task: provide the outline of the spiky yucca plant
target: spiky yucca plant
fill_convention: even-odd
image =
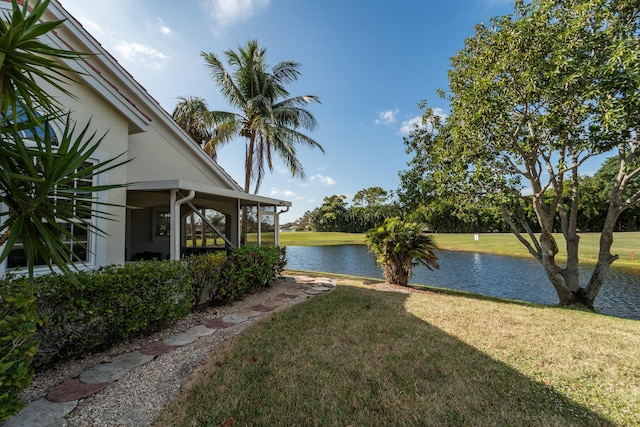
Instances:
[[[69,240],[82,244],[63,224],[72,223],[86,230],[98,231],[90,218],[105,217],[104,213],[95,209],[98,205],[94,193],[123,185],[96,186],[90,185],[77,186],[78,182],[92,182],[91,177],[123,164],[110,160],[91,164],[87,161],[97,149],[102,139],[88,132],[88,125],[75,135],[68,116],[57,102],[56,98],[43,89],[45,82],[63,94],[74,97],[66,84],[75,81],[72,77],[76,72],[63,61],[77,60],[87,54],[53,47],[42,40],[43,36],[59,28],[63,21],[46,21],[42,19],[50,2],[46,0],[31,2],[12,0],[11,16],[6,14],[0,19],[0,203],[5,208],[0,211],[0,245],[4,245],[0,258],[2,263],[17,242],[22,241],[30,277],[35,261],[41,257],[49,267],[55,265],[65,272],[70,272],[69,263],[76,260],[63,242]],[[49,121],[66,122],[64,135],[54,144]]]

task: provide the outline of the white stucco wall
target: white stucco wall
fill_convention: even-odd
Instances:
[[[223,184],[212,172],[208,159],[203,158],[190,152],[189,147],[185,147],[184,141],[177,138],[175,134],[168,133],[160,127],[153,121],[146,132],[130,136],[129,155],[133,159],[129,167],[128,176],[131,182],[178,179],[205,185],[219,186],[224,188],[229,186]],[[201,149],[193,144],[200,152]]]
[[[73,83],[67,86],[76,99],[63,95],[56,96],[58,100],[71,115],[72,122],[76,127],[75,133],[79,134],[88,123],[89,129],[88,135],[95,133],[94,142],[102,137],[102,141],[91,160],[97,162],[113,159],[123,154],[116,162],[127,160],[128,134],[129,125],[127,120],[92,89],[83,85]],[[100,202],[122,206],[123,207],[98,205],[98,209],[107,213],[111,220],[97,219],[96,225],[106,234],[102,236],[94,235],[90,246],[93,253],[92,264],[98,266],[124,262],[126,189],[122,188],[101,192],[96,195]],[[95,179],[96,185],[123,184],[127,182],[127,164],[99,175]],[[47,88],[51,93],[55,93],[54,89]],[[65,123],[58,123],[60,128]]]

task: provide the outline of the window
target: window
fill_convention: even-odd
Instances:
[[[63,225],[66,230],[75,237],[76,241],[63,234],[59,235],[67,249],[69,254],[74,254],[72,258],[80,262],[87,263],[91,261],[91,251],[89,250],[91,242],[91,236],[87,229],[82,225],[72,221],[66,221],[58,217],[57,222]],[[57,206],[72,203],[72,208],[76,216],[85,220],[91,220],[91,194],[87,194],[82,200],[71,200],[56,193],[53,197]],[[7,268],[27,267],[27,263],[23,243],[19,240],[12,249],[7,258]],[[74,188],[79,188],[93,186],[94,184],[90,177],[81,179],[75,179],[72,184]],[[39,258],[35,261],[35,266],[43,266],[47,264],[41,254]],[[84,167],[88,167],[91,163],[85,163]]]
[[[152,228],[152,232],[153,240],[165,240],[169,239],[170,235],[170,223],[171,219],[170,212],[165,209],[154,209],[153,214]]]
[[[34,140],[34,134],[38,135],[40,140],[43,140],[46,132],[50,135],[52,146],[58,146],[58,141],[57,136],[49,122],[46,122],[34,128],[27,128],[19,130],[18,132],[21,138],[25,140]],[[28,117],[21,106],[17,106],[17,124],[28,122]],[[11,106],[8,111],[8,116],[6,120],[7,125],[12,125],[14,123]],[[38,119],[42,118],[42,114],[36,113]]]

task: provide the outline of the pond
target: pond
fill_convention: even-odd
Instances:
[[[533,259],[474,253],[447,251],[438,252],[440,270],[431,271],[421,266],[415,267],[410,283],[421,284],[505,298],[528,301],[543,304],[558,304],[557,296],[541,265]],[[383,278],[382,269],[375,263],[375,259],[365,245],[339,245],[335,246],[287,246],[287,268],[299,270],[320,271],[372,278]],[[595,302],[595,309],[601,313],[621,317],[640,320],[640,274],[636,274],[610,270],[608,277]],[[587,267],[580,270],[583,286],[587,282],[591,272]]]

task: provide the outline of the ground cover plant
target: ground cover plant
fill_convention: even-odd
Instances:
[[[594,426],[637,425],[640,421],[640,357],[640,322],[598,315],[589,312],[524,304],[443,292],[380,292],[359,280],[342,278],[336,290],[274,315],[270,320],[256,324],[213,353],[179,398],[154,422],[157,426],[215,426],[232,417],[237,425],[418,425],[456,426],[465,425]]]

